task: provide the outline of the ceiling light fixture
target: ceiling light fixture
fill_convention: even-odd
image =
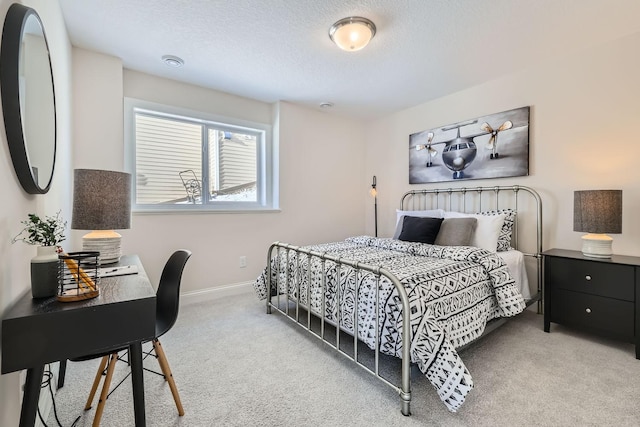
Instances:
[[[334,106],[334,104],[330,102],[323,102],[318,105],[322,108],[325,109],[326,109],[330,108]]]
[[[170,55],[163,55],[162,58],[163,62],[167,65],[171,67],[178,68],[184,65],[184,60],[176,56]]]
[[[368,19],[361,17],[348,17],[340,20],[333,24],[329,30],[329,37],[337,46],[346,51],[356,51],[365,47],[374,36],[376,32],[376,27],[374,23]]]

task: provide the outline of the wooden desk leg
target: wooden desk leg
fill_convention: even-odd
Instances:
[[[43,374],[44,370],[44,364],[36,367],[27,369],[26,381],[25,381],[19,426],[22,427],[33,427],[35,423],[37,412]]]
[[[146,427],[144,393],[143,367],[142,356],[142,346],[141,342],[136,342],[129,345],[129,360],[131,364],[131,372],[134,403],[135,421],[135,427]]]

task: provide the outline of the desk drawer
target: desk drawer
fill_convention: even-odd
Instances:
[[[634,303],[615,299],[607,298],[581,293],[563,290],[554,290],[551,299],[550,313],[552,322],[575,326],[628,340],[632,340],[634,336]]]
[[[547,276],[551,283],[551,287],[555,288],[581,292],[628,301],[634,301],[634,280],[635,270],[634,266],[607,263],[594,261],[577,260],[562,258],[548,257],[546,266],[547,270]]]

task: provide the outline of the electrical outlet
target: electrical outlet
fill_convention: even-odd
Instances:
[[[239,261],[239,267],[241,268],[245,268],[247,265],[247,261],[246,256],[240,256]]]

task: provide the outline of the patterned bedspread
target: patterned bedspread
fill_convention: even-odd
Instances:
[[[411,319],[411,358],[428,378],[449,410],[455,412],[463,403],[466,396],[473,387],[471,376],[455,349],[474,340],[483,333],[487,321],[499,317],[515,316],[525,308],[525,304],[504,261],[495,254],[480,248],[430,245],[364,236],[360,236],[333,243],[304,247],[312,250],[371,265],[384,267],[395,275],[405,287],[410,301]],[[362,272],[356,275],[352,268],[343,265],[338,271],[334,262],[326,261],[323,278],[321,260],[312,257],[309,275],[309,258],[303,254],[297,261],[295,252],[282,249],[280,253],[280,266],[272,264],[272,278],[276,279],[281,293],[285,293],[288,282],[290,296],[320,315],[323,308],[322,282],[326,285],[324,310],[326,318],[335,322],[340,319],[341,328],[354,334],[354,309],[357,316],[356,331],[359,338],[374,350],[376,338],[376,283],[378,283],[379,301],[378,322],[381,352],[398,357],[402,355],[402,306],[394,285],[383,276],[377,281],[373,274]],[[266,269],[253,285],[261,300],[267,297]],[[289,269],[284,268],[287,258]],[[340,289],[338,299],[335,289]]]

